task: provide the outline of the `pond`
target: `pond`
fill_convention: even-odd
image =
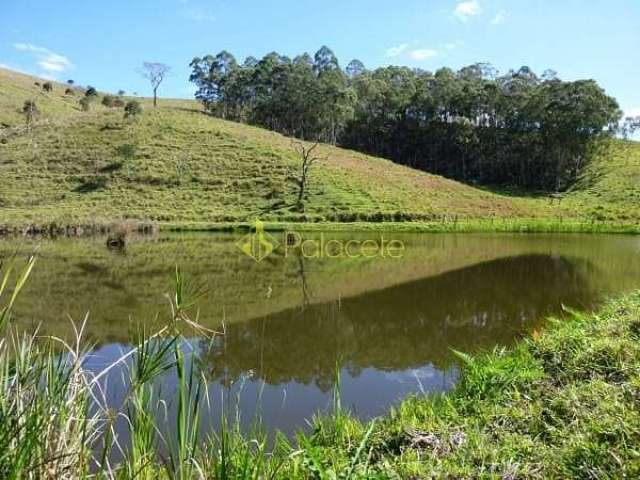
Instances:
[[[167,234],[133,239],[124,251],[107,250],[104,238],[10,239],[0,241],[1,258],[17,252],[22,259],[37,249],[38,261],[28,285],[16,306],[14,320],[19,329],[70,338],[74,334],[70,318],[80,325],[88,311],[84,338],[94,345],[86,365],[97,372],[126,352],[142,324],[151,332],[168,320],[175,268],[179,266],[192,286],[206,290],[191,309],[191,316],[205,327],[224,333],[210,341],[190,335],[189,347],[204,364],[213,403],[208,421],[218,426],[221,406],[239,411],[245,427],[259,414],[265,427],[291,433],[317,412],[330,408],[337,368],[340,372],[341,404],[363,419],[378,415],[410,393],[447,391],[459,376],[454,350],[473,353],[507,345],[542,327],[548,315],[561,315],[563,306],[589,310],[608,296],[640,287],[640,238],[631,236],[585,235],[447,234],[384,234],[402,245],[393,255],[312,256],[286,244],[297,243],[278,232],[269,237],[277,247],[259,262],[242,252],[242,234]],[[113,369],[108,401],[117,409],[125,388],[118,380],[121,371]],[[322,241],[376,240],[381,234],[325,234]],[[175,378],[166,378],[164,391],[169,395]],[[307,240],[320,241],[320,234],[303,234]]]

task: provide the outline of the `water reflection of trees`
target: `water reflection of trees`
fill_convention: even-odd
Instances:
[[[452,349],[471,352],[489,348],[497,344],[507,345],[523,333],[536,327],[545,316],[560,311],[562,304],[581,307],[590,305],[594,297],[584,274],[589,267],[586,261],[541,255],[526,255],[492,261],[410,283],[336,302],[293,309],[269,316],[229,326],[224,337],[203,349],[212,377],[225,383],[236,381],[241,375],[252,372],[270,384],[280,384],[294,380],[306,384],[314,383],[324,391],[331,387],[337,360],[355,376],[365,367],[391,371],[418,367],[430,363],[443,370],[453,363]]]

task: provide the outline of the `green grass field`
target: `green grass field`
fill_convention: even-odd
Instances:
[[[89,112],[82,112],[78,104],[82,91],[67,97],[64,85],[56,84],[53,92],[45,93],[33,83],[39,79],[0,69],[0,175],[0,225],[22,228],[31,225],[81,225],[104,224],[127,218],[149,221],[176,228],[215,228],[221,224],[249,222],[256,218],[272,222],[419,222],[424,226],[410,227],[419,230],[449,230],[463,224],[473,230],[521,230],[552,231],[600,229],[629,229],[640,217],[640,144],[617,142],[591,166],[586,175],[561,202],[553,202],[546,196],[516,196],[477,188],[344,149],[322,145],[319,153],[325,158],[312,171],[305,211],[301,213],[295,206],[298,158],[289,138],[264,130],[204,116],[195,100],[162,100],[155,111],[148,99],[141,99],[146,112],[135,123],[124,122],[122,109],[103,108],[98,97]],[[26,99],[35,99],[41,112],[35,126],[28,131],[20,111]]]

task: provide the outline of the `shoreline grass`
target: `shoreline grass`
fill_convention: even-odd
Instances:
[[[187,310],[195,300],[182,275],[176,273],[176,293],[171,302],[173,323],[151,337],[142,333],[136,345],[116,363],[126,366],[129,389],[120,415],[126,420],[130,444],[124,446],[113,430],[113,413],[100,401],[108,393],[97,387],[105,372],[90,374],[83,366],[87,354],[79,327],[76,344],[63,346],[64,357],[52,345],[60,340],[36,341],[36,337],[0,341],[0,477],[9,479],[28,478],[237,478],[505,478],[636,478],[640,473],[640,291],[610,301],[597,313],[568,312],[568,318],[551,320],[547,331],[534,333],[510,349],[499,348],[475,358],[458,352],[463,368],[458,386],[446,394],[409,397],[386,415],[366,423],[356,419],[341,407],[339,373],[335,378],[333,413],[311,419],[311,430],[290,439],[276,433],[272,443],[258,424],[250,433],[242,433],[230,412],[223,420],[223,430],[211,432],[200,442],[199,419],[206,414],[206,379],[194,357],[187,358],[180,346],[185,340],[176,330],[177,322],[190,322]],[[173,437],[169,437],[152,413],[161,406],[162,375],[170,371],[178,379],[174,400],[178,413]],[[3,302],[10,280],[10,265],[0,283],[1,326],[10,327],[11,306],[33,267],[32,260],[18,276],[16,292]],[[116,448],[124,458],[116,464],[108,459]]]
[[[368,222],[364,221],[346,222],[265,222],[264,229],[270,231],[314,231],[337,232],[375,232],[420,233],[605,233],[640,234],[640,223],[630,222],[606,222],[571,219],[530,219],[522,218],[506,219],[498,218],[496,219],[465,219],[455,220],[449,219],[437,221],[395,222]],[[252,228],[252,222],[204,223],[176,223],[160,224],[160,231],[185,232],[202,231],[200,232],[246,231]]]
[[[640,222],[614,222],[566,218],[550,219],[524,218],[456,219],[444,218],[437,221],[384,221],[380,222],[354,221],[339,222],[311,221],[294,222],[286,221],[265,221],[264,226],[266,231],[339,232],[444,233],[590,233],[613,234],[640,234]],[[105,235],[117,230],[124,221],[102,222],[61,224],[57,223],[33,225],[0,225],[0,239],[4,236],[26,235],[37,236],[64,236],[71,237],[80,236]],[[133,230],[141,234],[155,234],[159,232],[244,232],[253,229],[253,221],[207,222],[143,222],[130,220]]]

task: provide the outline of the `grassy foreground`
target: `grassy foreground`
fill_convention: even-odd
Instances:
[[[173,322],[153,337],[142,335],[136,347],[122,358],[129,388],[121,409],[129,440],[125,446],[114,432],[115,414],[101,403],[108,393],[100,388],[101,374],[91,374],[83,367],[87,352],[81,344],[69,344],[9,336],[0,342],[0,477],[8,479],[29,478],[212,478],[303,478],[638,478],[640,466],[640,291],[610,302],[597,315],[572,312],[569,319],[552,320],[548,330],[523,341],[510,351],[500,349],[474,359],[459,352],[463,368],[459,384],[450,394],[409,398],[384,417],[365,423],[353,419],[340,405],[340,381],[336,378],[333,414],[312,419],[312,429],[289,440],[278,434],[272,441],[260,429],[258,418],[253,433],[240,433],[231,411],[222,431],[202,433],[198,421],[206,415],[206,375],[184,351],[185,338],[179,335],[177,325],[193,325],[187,312],[192,304],[182,276],[178,273],[172,302]],[[174,373],[178,387],[171,402],[178,407],[173,436],[163,435],[164,422],[153,415],[161,405],[162,375]],[[6,289],[10,278],[8,270],[0,284],[0,325],[10,328],[10,311],[15,295],[7,296]],[[18,277],[16,295],[24,284],[34,263],[30,263]],[[122,461],[110,461],[114,452],[122,455]]]

